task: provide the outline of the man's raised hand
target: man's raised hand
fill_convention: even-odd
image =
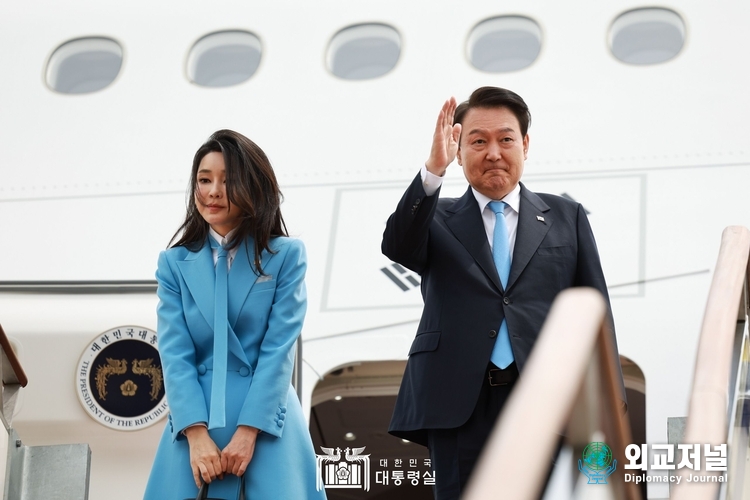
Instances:
[[[425,165],[428,171],[434,175],[443,176],[447,167],[454,159],[458,149],[459,139],[461,131],[461,124],[453,125],[454,115],[457,104],[455,97],[452,97],[445,102],[439,114],[436,125],[430,155]]]

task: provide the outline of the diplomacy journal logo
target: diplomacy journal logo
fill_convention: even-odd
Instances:
[[[727,443],[718,445],[700,444],[630,444],[623,450],[626,461],[624,465],[625,473],[623,477],[624,482],[633,482],[637,484],[648,482],[679,483],[683,480],[688,483],[699,482],[727,482]],[[584,449],[578,464],[579,471],[588,478],[588,484],[607,484],[607,478],[617,470],[617,461],[613,456],[612,449],[604,442],[591,442]],[[642,472],[631,472],[635,470]]]
[[[624,478],[625,482],[654,482],[673,483],[680,484],[683,479],[688,483],[717,482],[726,482],[728,468],[727,443],[717,445],[703,444],[677,444],[675,449],[675,444],[629,444],[625,450],[625,456],[628,462],[624,465],[624,469],[632,471],[646,471],[648,472],[625,473]]]
[[[610,476],[616,469],[617,461],[613,456],[611,448],[603,442],[591,442],[583,450],[582,457],[578,462],[578,467],[580,472],[587,476],[588,480],[588,484],[607,484],[606,478]]]

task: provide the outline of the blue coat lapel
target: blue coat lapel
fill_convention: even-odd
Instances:
[[[207,239],[201,249],[197,252],[189,252],[184,261],[177,261],[177,265],[188,288],[198,308],[208,325],[213,325],[214,317],[214,304],[215,270],[212,252]]]
[[[197,252],[189,252],[184,261],[177,261],[180,272],[197,307],[211,329],[214,321],[214,307],[215,269],[212,250],[207,239],[202,248]],[[234,330],[240,311],[255,281],[256,275],[252,272],[247,257],[244,241],[239,247],[228,276],[228,318],[229,322],[228,337],[228,350],[244,363],[250,364],[239,339]]]
[[[243,362],[249,365],[250,364],[239,340],[234,331],[240,312],[257,277],[251,264],[248,255],[254,255],[249,252],[253,244],[253,239],[249,238],[240,244],[231,266],[228,277],[228,308],[229,338],[228,349]]]
[[[228,317],[230,327],[234,327],[241,311],[254,285],[260,277],[252,263],[254,259],[254,238],[247,238],[239,247],[228,276]],[[276,279],[274,275],[277,271],[270,264],[274,255],[264,250],[261,254],[261,265],[269,279]],[[274,244],[272,239],[270,245],[272,249]]]
[[[254,267],[251,263],[254,258],[254,241],[251,237],[242,242],[239,247],[232,264],[228,277],[228,317],[230,327],[235,327],[241,310],[258,276],[257,275]],[[263,253],[260,257],[266,257]]]
[[[228,277],[228,317],[230,334],[229,339],[229,350],[245,363],[250,364],[233,329],[253,287],[259,277],[253,263],[254,257],[254,239],[249,237],[241,243],[233,261]],[[264,250],[261,254],[261,265],[267,274],[271,274],[269,264],[273,255]]]

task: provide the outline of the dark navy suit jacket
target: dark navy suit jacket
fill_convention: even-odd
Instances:
[[[478,205],[470,187],[462,197],[451,199],[425,195],[421,175],[416,176],[387,222],[381,249],[386,256],[421,275],[424,309],[411,349],[389,430],[391,434],[425,445],[427,441],[426,429],[453,429],[466,422],[475,407],[502,319],[506,318],[517,368],[522,372],[553,301],[559,292],[569,287],[586,286],[597,288],[610,303],[594,238],[584,209],[580,204],[558,196],[532,193],[521,184],[518,226],[507,291],[503,289],[493,259]],[[565,374],[550,373],[550,383],[566,384]],[[625,401],[624,386],[621,382],[621,400]]]

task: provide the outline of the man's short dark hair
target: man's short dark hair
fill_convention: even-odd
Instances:
[[[501,88],[488,86],[476,89],[471,95],[469,99],[458,105],[455,111],[454,118],[454,124],[462,122],[467,112],[473,108],[507,108],[515,115],[518,120],[523,138],[525,137],[529,126],[531,122],[531,114],[524,100],[517,94],[509,90]]]

